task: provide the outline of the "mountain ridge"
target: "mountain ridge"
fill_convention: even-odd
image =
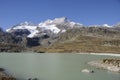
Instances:
[[[6,30],[6,32],[3,32],[0,34],[4,33],[6,36],[5,38],[2,34],[1,36],[2,38],[0,42],[1,44],[3,39],[8,39],[7,36],[7,34],[12,35],[11,37],[10,35],[10,40],[11,44],[20,45],[18,46],[24,47],[24,49],[37,52],[108,52],[113,53],[111,52],[118,53],[119,53],[120,47],[120,25],[119,23],[115,25],[110,26],[107,24],[99,25],[95,25],[85,26],[82,24],[71,21],[65,17],[61,17],[63,18],[56,18],[52,20],[49,19],[38,24],[37,25],[32,23],[26,22],[18,24]],[[8,44],[10,43],[3,41]],[[18,40],[17,42],[15,41]],[[74,45],[74,49],[73,47]]]

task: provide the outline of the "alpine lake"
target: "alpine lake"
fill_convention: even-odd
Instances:
[[[39,80],[120,80],[120,73],[111,72],[107,70],[99,69],[98,69],[87,64],[87,62],[91,61],[98,60],[106,58],[115,58],[120,59],[120,56],[116,56],[102,55],[82,54],[74,53],[39,53],[26,52],[28,53],[0,53],[0,67],[6,69],[6,72],[11,75],[15,77],[19,80],[27,80],[30,78],[36,78]],[[80,71],[84,69],[90,69],[94,70],[94,73],[84,73]]]

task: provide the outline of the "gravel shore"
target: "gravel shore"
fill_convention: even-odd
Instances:
[[[107,70],[116,72],[120,73],[120,67],[115,66],[110,64],[106,64],[101,61],[90,61],[92,62],[88,62],[88,64],[97,68],[107,69]]]
[[[15,80],[17,79],[9,75],[3,71],[0,71],[0,80]]]

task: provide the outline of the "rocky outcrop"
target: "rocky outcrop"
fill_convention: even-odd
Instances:
[[[2,68],[0,68],[0,80],[15,80],[17,79],[11,76],[4,72],[6,71]]]
[[[112,65],[118,67],[120,67],[120,60],[116,59],[103,59],[102,62],[106,64]]]
[[[17,36],[27,37],[27,35],[31,34],[29,33],[31,32],[26,29],[16,29],[18,30],[13,30],[12,33],[13,34]]]
[[[89,65],[97,67],[97,68],[101,68],[106,69],[110,71],[112,71],[120,73],[120,60],[116,59],[105,59],[98,61],[94,61],[88,62]]]

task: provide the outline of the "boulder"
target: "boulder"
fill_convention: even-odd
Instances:
[[[94,73],[94,71],[92,70],[86,69],[84,69],[80,72],[89,73]]]
[[[2,72],[6,70],[4,68],[0,68],[0,72]]]

